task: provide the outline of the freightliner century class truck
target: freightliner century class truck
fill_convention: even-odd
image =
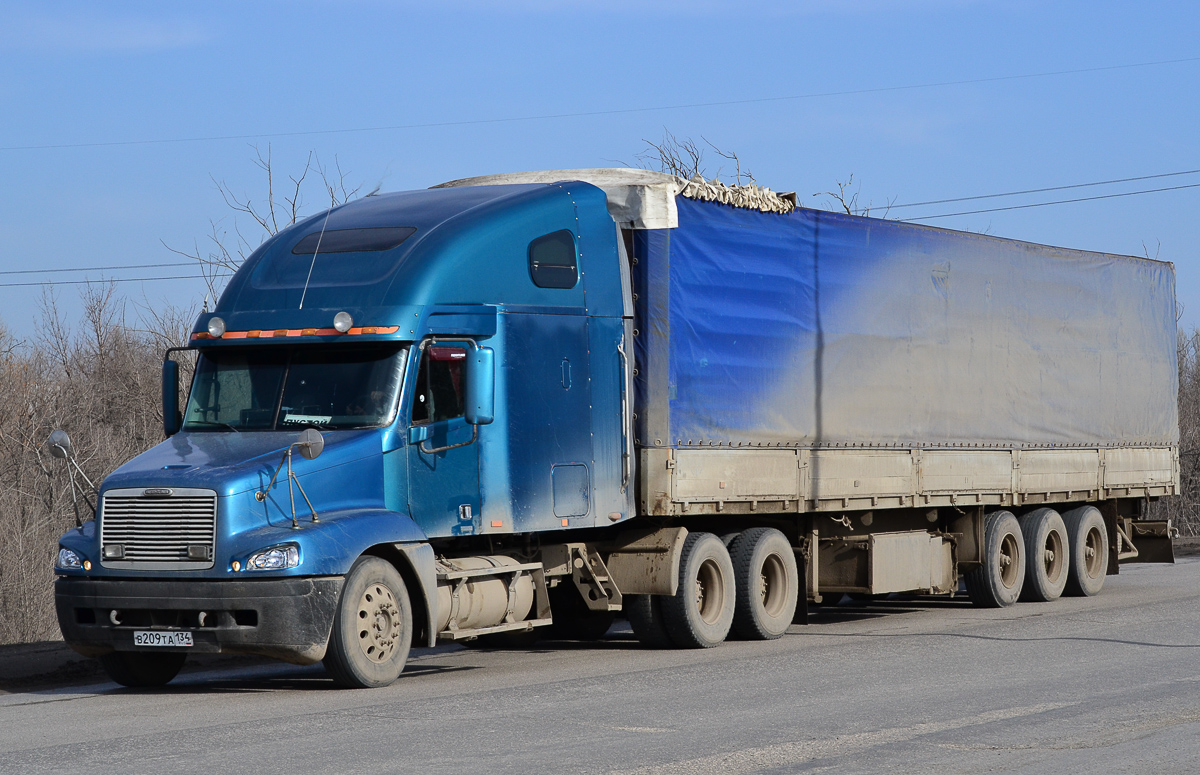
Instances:
[[[197,357],[187,401],[178,406],[179,364],[168,356],[163,371],[164,440],[103,480],[94,518],[60,538],[56,608],[66,643],[101,662],[115,682],[136,686],[168,683],[191,652],[260,654],[306,665],[322,660],[335,683],[348,687],[386,686],[401,674],[410,650],[443,641],[490,643],[552,631],[558,638],[597,638],[621,614],[647,647],[703,648],[727,639],[776,639],[820,601],[856,595],[967,593],[981,607],[1096,593],[1121,560],[1171,560],[1171,525],[1148,520],[1148,502],[1179,491],[1174,275],[1170,263],[1055,248],[898,222],[799,208],[792,196],[632,170],[572,170],[479,178],[353,201],[284,229],[249,256],[189,338]],[[72,464],[69,439],[58,433],[51,449]]]

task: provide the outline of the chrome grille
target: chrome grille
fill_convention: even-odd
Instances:
[[[155,495],[148,496],[143,489],[112,490],[105,494],[101,508],[100,525],[102,547],[120,545],[123,549],[123,557],[101,560],[106,567],[142,568],[159,567],[182,568],[211,567],[215,537],[217,494],[210,490],[172,488],[169,495],[163,496],[163,488],[149,490]],[[204,557],[195,556],[198,547],[205,547]]]

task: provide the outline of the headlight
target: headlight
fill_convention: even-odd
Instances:
[[[69,549],[60,547],[56,564],[56,568],[63,569],[77,570],[82,568],[82,559],[77,553]]]
[[[300,563],[299,548],[296,544],[285,544],[260,550],[249,557],[246,563],[246,571],[278,570],[297,567]]]

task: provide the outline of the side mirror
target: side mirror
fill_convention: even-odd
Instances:
[[[466,404],[465,418],[470,425],[485,425],[494,422],[494,391],[495,379],[494,350],[477,346],[468,352],[467,367]]]
[[[180,429],[181,419],[178,405],[179,367],[178,362],[168,359],[163,361],[162,372],[162,405],[164,434],[168,437],[175,435]]]
[[[308,428],[301,432],[295,445],[303,458],[310,460],[314,459],[320,455],[323,450],[324,443],[324,439],[321,433],[314,428]]]
[[[53,431],[46,443],[49,447],[49,451],[52,456],[59,459],[68,459],[72,451],[72,445],[69,437],[67,433],[61,429]]]

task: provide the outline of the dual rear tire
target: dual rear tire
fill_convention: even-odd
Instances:
[[[791,544],[780,531],[770,528],[754,528],[721,539],[711,533],[691,533],[686,537],[681,556],[677,592],[674,596],[630,595],[626,597],[625,613],[638,639],[645,645],[655,648],[712,648],[731,635],[745,639],[772,639],[781,636],[792,622],[799,594],[797,566]]]

